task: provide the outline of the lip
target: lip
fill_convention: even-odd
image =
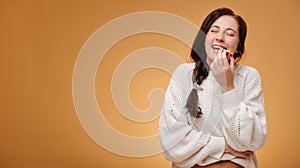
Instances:
[[[213,44],[212,47],[214,49],[220,49],[227,50],[227,48],[225,46],[216,44]]]
[[[227,49],[227,48],[221,45],[212,45],[213,50],[216,52],[219,50],[224,50],[226,54],[227,58],[228,60],[229,58],[230,57],[234,55],[234,53],[228,50]]]

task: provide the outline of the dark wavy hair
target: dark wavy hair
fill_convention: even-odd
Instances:
[[[210,13],[205,19],[202,24],[200,29],[195,39],[192,47],[190,56],[195,63],[195,67],[193,71],[193,83],[197,83],[199,86],[206,79],[209,73],[209,67],[206,61],[207,55],[205,47],[205,43],[206,35],[214,22],[222,16],[227,15],[232,16],[237,22],[239,26],[239,41],[238,45],[237,50],[234,55],[235,62],[238,62],[241,58],[245,50],[244,46],[247,33],[247,27],[246,23],[241,16],[235,14],[231,9],[227,8],[218,8]],[[202,111],[198,104],[198,98],[197,89],[193,88],[187,100],[186,106],[191,116],[198,118],[202,116]]]

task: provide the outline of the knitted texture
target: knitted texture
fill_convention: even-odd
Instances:
[[[225,93],[222,93],[220,87],[211,72],[201,85],[204,90],[198,90],[199,100],[199,106],[201,107],[203,114],[201,118],[195,118],[190,115],[185,107],[187,98],[193,87],[192,78],[192,74],[195,63],[186,63],[180,65],[174,72],[171,78],[170,83],[167,89],[161,112],[159,124],[159,129],[160,139],[164,157],[172,162],[173,167],[189,168],[196,164],[203,166],[223,160],[230,160],[247,168],[254,168],[258,167],[254,152],[249,160],[242,159],[228,153],[224,153],[225,147],[225,141],[234,149],[238,151],[257,150],[264,144],[267,132],[266,120],[264,108],[264,102],[262,93],[261,80],[259,73],[253,67],[239,65],[235,68],[234,75],[234,84],[235,88]]]

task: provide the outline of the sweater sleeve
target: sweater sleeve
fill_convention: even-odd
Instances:
[[[262,92],[261,79],[259,73],[255,69],[251,68],[249,72],[245,75],[237,75],[236,77],[235,84],[237,87],[225,93],[218,96],[217,97],[218,100],[216,105],[223,113],[222,117],[223,133],[225,135],[226,141],[230,146],[236,150],[240,151],[244,151],[249,150],[254,151],[260,148],[264,144],[267,132],[266,120],[264,108],[264,102]]]
[[[219,137],[211,136],[210,133],[205,133],[197,129],[189,124],[187,117],[187,109],[185,108],[186,102],[186,98],[189,93],[185,92],[183,87],[187,87],[191,79],[186,77],[187,76],[183,74],[184,70],[183,64],[177,68],[173,74],[168,88],[166,92],[164,101],[161,112],[159,124],[159,129],[160,139],[163,151],[164,157],[169,160],[174,162],[181,167],[191,167],[196,164],[200,160],[204,160],[207,156],[217,159],[221,158],[223,154],[225,146],[225,140],[223,137]]]

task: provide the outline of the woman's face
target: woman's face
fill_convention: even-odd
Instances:
[[[217,55],[217,49],[213,48],[217,46],[230,51],[234,53],[237,49],[237,48],[239,41],[239,35],[238,30],[239,26],[237,22],[232,16],[224,15],[219,18],[213,23],[208,32],[206,36],[205,46],[207,54],[207,62],[210,66],[214,59]]]

